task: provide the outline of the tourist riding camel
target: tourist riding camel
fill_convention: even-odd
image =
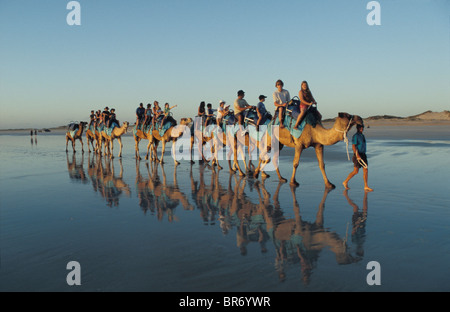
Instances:
[[[339,113],[332,128],[326,130],[320,122],[314,127],[309,124],[306,124],[299,138],[294,137],[287,128],[280,128],[278,135],[275,131],[275,135],[279,142],[280,146],[280,151],[283,146],[291,147],[295,149],[295,154],[293,162],[293,170],[290,183],[295,186],[300,185],[296,180],[295,175],[300,161],[300,157],[303,150],[310,147],[314,147],[318,161],[320,169],[322,173],[326,188],[336,188],[328,179],[325,170],[325,166],[323,158],[323,152],[324,146],[333,145],[343,140],[347,139],[347,133],[355,124],[363,125],[363,121],[361,117],[356,115],[351,115],[347,113]],[[263,163],[261,156],[259,163],[254,175],[256,179],[259,173],[269,161],[267,160]],[[282,177],[277,165],[276,171],[280,181],[286,182],[287,180]],[[279,155],[275,155],[274,159],[270,160],[277,163]],[[267,143],[270,150],[271,145],[270,138]],[[269,136],[271,135],[269,130],[268,132]],[[268,153],[263,150],[262,153]]]

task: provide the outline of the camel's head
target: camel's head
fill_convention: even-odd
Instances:
[[[188,125],[192,123],[193,121],[193,119],[191,118],[181,118],[180,123],[180,125]]]
[[[363,120],[360,116],[356,115],[351,115],[347,113],[343,112],[342,112],[338,114],[338,117],[344,121],[345,125],[348,129],[353,126],[356,125],[362,125],[364,126]]]
[[[129,126],[129,122],[125,121],[123,123],[123,127],[127,130]]]

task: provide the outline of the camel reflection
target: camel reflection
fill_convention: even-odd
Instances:
[[[97,192],[106,200],[107,206],[111,207],[119,205],[119,198],[124,192],[129,198],[131,195],[130,186],[123,181],[123,167],[121,158],[118,160],[120,168],[119,176],[116,176],[115,171],[114,162],[109,158],[104,158],[100,157],[96,154],[93,154],[89,162],[88,174],[91,180],[94,191]]]
[[[335,255],[337,264],[348,264],[361,260],[351,255],[345,239],[341,238],[338,234],[329,230],[324,227],[324,211],[326,199],[330,190],[325,188],[325,190],[314,222],[308,222],[303,220],[300,213],[300,207],[295,195],[295,191],[291,186],[291,191],[293,199],[293,208],[296,219],[271,218],[268,211],[267,220],[274,226],[272,231],[274,243],[277,250],[277,266],[281,280],[285,278],[284,271],[284,264],[290,260],[295,262],[299,261],[301,266],[302,278],[305,284],[309,284],[312,271],[318,261],[320,253],[325,249],[332,251]]]
[[[181,204],[185,210],[193,210],[193,206],[189,202],[185,194],[179,190],[178,184],[176,166],[173,168],[173,184],[168,184],[163,164],[159,164],[151,163],[151,170],[149,164],[145,162],[147,177],[143,176],[140,171],[140,161],[136,160],[136,183],[137,195],[139,199],[139,204],[145,215],[149,210],[152,214],[156,214],[159,221],[163,220],[165,214],[169,222],[176,221],[175,208]],[[158,172],[159,167],[161,168],[162,178],[162,182]]]
[[[316,207],[302,207],[296,196],[296,190],[293,186],[283,192],[283,187],[290,187],[279,182],[272,190],[272,196],[266,187],[265,179],[257,180],[218,170],[206,164],[191,165],[189,173],[191,190],[190,198],[178,187],[177,170],[178,166],[167,166],[167,171],[173,174],[173,179],[167,178],[164,165],[151,162],[142,162],[136,159],[136,192],[140,209],[146,214],[148,212],[159,220],[177,221],[176,208],[181,206],[190,213],[198,213],[202,223],[209,226],[217,226],[226,237],[234,241],[242,256],[247,256],[251,247],[258,246],[259,251],[274,259],[275,269],[281,281],[285,280],[287,269],[294,267],[299,269],[301,278],[305,284],[310,284],[312,272],[318,268],[320,255],[331,252],[337,264],[342,265],[359,261],[364,254],[365,226],[367,215],[367,192],[364,198],[364,205],[362,212],[348,196],[348,191],[343,193],[353,210],[351,242],[355,249],[350,250],[347,239],[324,226],[325,203],[331,189],[325,189],[322,198],[317,198],[318,208],[314,221],[304,220],[302,216],[302,208],[310,210]],[[118,206],[120,197],[124,194],[131,196],[130,188],[123,180],[123,161],[119,159],[120,173],[116,176],[113,159],[103,158],[96,154],[89,155],[89,167],[86,175],[83,166],[84,157],[81,155],[81,163],[77,162],[76,154],[72,154],[70,161],[67,154],[67,167],[71,180],[88,183],[90,178],[94,191],[99,193],[106,201],[109,206]],[[281,199],[287,195],[293,199],[291,203]],[[187,171],[183,181],[187,182]]]
[[[74,153],[71,160],[69,160],[69,156],[67,154],[66,157],[67,167],[70,179],[73,181],[84,183],[88,183],[89,182],[84,170],[84,158],[82,155],[81,160],[81,161],[82,162],[78,163],[75,155]]]
[[[227,188],[222,187],[218,180],[219,173],[211,170],[211,182],[208,186],[204,180],[204,168],[200,167],[200,179],[198,184],[194,179],[191,171],[192,194],[204,223],[213,222],[217,214],[219,215],[220,227],[224,234],[228,235],[233,227],[236,229],[236,243],[242,255],[246,255],[249,244],[256,243],[260,245],[260,251],[265,254],[268,250],[268,243],[272,243],[275,248],[275,266],[281,281],[286,278],[286,267],[299,264],[304,283],[309,284],[313,270],[317,265],[319,257],[323,250],[328,250],[334,253],[336,261],[340,265],[353,263],[360,260],[359,255],[353,256],[350,251],[345,238],[341,238],[338,234],[324,227],[324,216],[325,202],[331,189],[325,189],[318,210],[315,221],[311,222],[303,220],[294,187],[290,187],[294,217],[285,217],[285,209],[280,208],[279,195],[283,183],[279,183],[272,199],[270,194],[267,190],[264,182],[256,181],[250,188],[246,187],[250,180],[230,174]],[[254,195],[258,195],[256,201]],[[250,193],[246,193],[249,188]]]
[[[221,195],[226,192],[219,183],[218,180],[218,176],[214,168],[211,172],[211,181],[208,186],[205,182],[204,175],[205,167],[205,163],[199,163],[199,181],[195,181],[192,170],[192,165],[190,169],[191,190],[192,198],[200,212],[200,216],[205,225],[215,225],[216,217],[219,212],[219,208],[223,203],[224,201],[227,202],[227,198],[221,198]]]

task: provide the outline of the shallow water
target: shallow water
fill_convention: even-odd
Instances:
[[[47,134],[32,138],[21,135],[0,135],[0,261],[0,291],[235,291],[239,292],[344,291],[450,291],[450,234],[449,140],[368,140],[369,183],[376,191],[364,194],[361,171],[350,183],[351,190],[345,193],[341,183],[353,168],[347,157],[344,142],[325,148],[325,158],[328,177],[336,185],[336,189],[326,192],[313,150],[304,151],[297,176],[301,186],[293,190],[288,183],[280,184],[274,171],[265,181],[230,174],[226,162],[222,161],[223,170],[218,171],[204,165],[182,162],[176,169],[169,155],[164,166],[134,159],[134,143],[131,136],[124,137],[123,159],[100,159],[86,152],[65,153],[65,136]],[[66,264],[71,261],[79,261],[81,268],[81,286],[68,286]],[[379,262],[381,269],[381,285],[369,286],[365,279],[371,271],[365,268],[370,260]],[[280,169],[285,178],[290,178],[292,163],[292,150],[281,150]],[[141,156],[146,147],[141,143]]]

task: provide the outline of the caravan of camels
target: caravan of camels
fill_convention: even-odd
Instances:
[[[284,89],[280,79],[276,83],[277,90],[272,94],[276,110],[273,116],[266,109],[264,103],[266,96],[260,95],[258,106],[251,106],[244,100],[245,92],[240,89],[232,110],[222,100],[218,110],[213,110],[210,104],[201,103],[196,118],[181,118],[179,123],[173,118],[167,102],[164,109],[159,108],[159,103],[155,100],[153,109],[149,103],[146,110],[141,103],[136,111],[136,123],[132,129],[135,142],[135,158],[140,159],[139,144],[141,140],[148,141],[145,159],[163,163],[166,144],[172,142],[172,156],[176,165],[180,164],[179,160],[208,162],[222,170],[219,162],[225,150],[230,171],[246,176],[239,164],[239,160],[243,160],[245,171],[250,172],[251,161],[258,158],[258,164],[252,173],[256,179],[260,175],[268,178],[267,166],[276,171],[280,182],[287,182],[278,169],[279,151],[285,146],[294,148],[293,170],[290,180],[290,185],[297,186],[296,173],[303,149],[311,147],[315,149],[317,160],[327,189],[335,188],[326,175],[323,154],[324,146],[333,145],[342,140],[347,141],[347,133],[354,125],[364,125],[361,116],[339,113],[332,127],[328,129],[323,127],[320,113],[317,111],[316,103],[306,82],[304,81],[298,97],[291,98],[288,91]],[[121,136],[128,132],[129,122],[120,123],[116,118],[114,110],[105,107],[104,111],[91,112],[90,123],[71,124],[66,134],[66,153],[69,140],[72,144],[73,152],[75,152],[75,141],[80,140],[84,152],[82,137],[85,128],[89,153],[92,149],[96,153],[113,158],[113,143],[116,138],[119,143],[120,149],[118,157],[122,156],[122,143]],[[157,158],[157,149],[161,142],[161,157]],[[246,163],[245,149],[250,162]]]

